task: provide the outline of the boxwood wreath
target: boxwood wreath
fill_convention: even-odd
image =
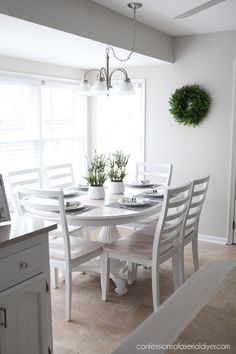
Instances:
[[[169,102],[170,106],[169,111],[177,122],[184,125],[191,126],[197,126],[204,118],[208,113],[211,101],[210,97],[206,91],[197,84],[193,84],[191,85],[186,85],[180,88],[175,90],[175,91],[170,97]]]

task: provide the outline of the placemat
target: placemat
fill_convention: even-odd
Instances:
[[[110,204],[104,205],[107,207],[118,208],[135,211],[142,211],[154,206],[158,204],[157,202],[153,202],[153,200],[150,204],[137,206],[128,206],[122,205],[117,202],[114,202]]]
[[[134,196],[135,197],[147,198],[155,202],[156,201],[157,203],[162,201],[164,197],[165,196],[156,196],[154,197],[146,195],[146,194],[141,193]]]
[[[162,186],[161,184],[149,184],[145,185],[145,184],[140,185],[130,184],[125,184],[126,187],[139,189],[144,188],[154,188]]]
[[[84,207],[80,209],[76,210],[77,209],[71,210],[66,211],[67,216],[68,215],[73,215],[71,216],[75,215],[80,214],[84,212],[86,212],[93,209],[97,208],[96,206],[86,205],[84,205]]]

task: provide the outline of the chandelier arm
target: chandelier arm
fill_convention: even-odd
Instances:
[[[113,72],[120,71],[125,75],[125,80],[129,79],[128,78],[128,74],[126,70],[122,68],[117,68],[115,69],[110,73],[109,80],[111,82],[112,75],[115,73]]]
[[[100,70],[98,69],[90,69],[86,71],[84,75],[84,81],[87,80],[87,75],[89,72],[96,71],[100,73]]]

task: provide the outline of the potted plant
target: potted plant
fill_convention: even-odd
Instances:
[[[90,199],[103,199],[105,196],[104,187],[104,183],[107,179],[107,174],[105,170],[106,164],[106,157],[104,154],[98,155],[95,150],[94,155],[90,161],[88,168],[87,175],[84,177],[88,184],[89,184],[89,188],[88,195]]]
[[[108,168],[109,166],[108,176],[110,179],[110,192],[112,193],[119,194],[124,192],[124,184],[123,180],[126,175],[127,175],[126,171],[126,167],[128,163],[130,155],[128,155],[124,154],[121,150],[117,151],[110,156],[108,160]]]

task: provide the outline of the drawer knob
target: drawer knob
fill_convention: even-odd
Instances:
[[[20,263],[20,268],[22,269],[26,269],[28,267],[28,263],[27,262],[24,262]]]

